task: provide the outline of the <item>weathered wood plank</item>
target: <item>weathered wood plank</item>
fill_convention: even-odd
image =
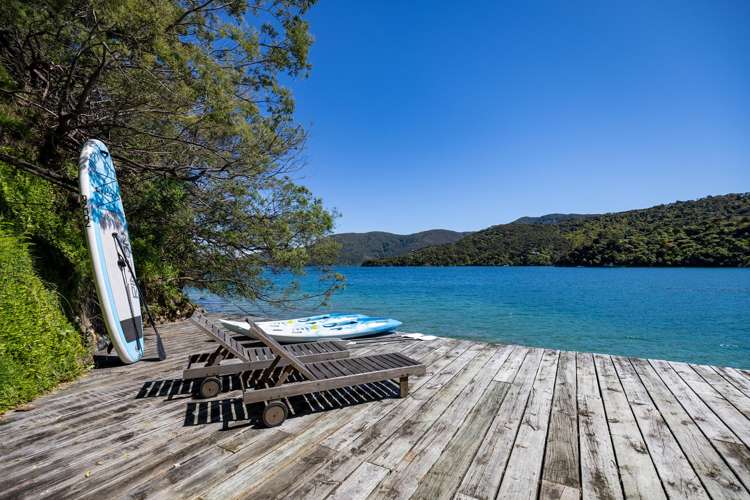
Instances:
[[[326,498],[330,500],[355,500],[367,498],[367,497],[389,472],[389,469],[367,462],[363,462],[354,472],[354,473],[341,483],[332,494]]]
[[[415,377],[411,380],[412,390],[408,399],[414,399],[425,398],[425,391],[419,389],[423,384],[428,383],[433,384],[432,378],[438,373],[442,373],[440,380],[445,380],[446,375],[455,373],[456,366],[448,368],[453,362],[467,351],[472,344],[465,342],[460,342],[453,345],[447,345],[437,349],[420,361],[427,365],[426,375],[422,377]],[[403,400],[388,400],[372,411],[354,418],[344,426],[342,430],[324,441],[323,445],[341,451],[350,446],[351,442],[391,411],[396,411],[395,407],[403,403]]]
[[[600,394],[600,390],[592,355],[587,353],[577,353],[577,394],[580,448],[581,472],[581,490],[584,498],[619,499],[623,496],[619,478],[616,459],[607,422],[605,409]]]
[[[623,390],[613,364],[609,356],[594,354],[594,360],[600,388],[616,458],[624,494],[626,498],[637,498],[647,500],[657,500],[667,498],[662,485],[642,435]]]
[[[511,455],[500,485],[498,498],[533,499],[537,497],[542,470],[542,464],[544,456],[544,445],[547,435],[555,383],[559,352],[546,350],[544,353],[539,370],[532,386],[532,392],[514,443]]]
[[[721,375],[744,394],[750,398],[750,380],[737,369],[728,367],[712,367]]]
[[[344,438],[344,448],[338,447],[340,453],[330,461],[323,464],[321,468],[309,478],[305,478],[296,488],[291,489],[286,498],[298,499],[303,498],[317,499],[325,496],[348,477],[362,462],[401,427],[404,421],[414,415],[444,388],[457,380],[466,365],[476,358],[480,351],[473,345],[456,357],[408,397],[400,401],[399,406],[381,416],[377,407],[371,409],[379,418],[372,418],[374,422],[361,432],[354,429],[356,436],[352,438]]]
[[[579,449],[576,386],[576,353],[563,351],[560,355],[552,405],[542,476],[543,481],[569,487],[576,490],[580,490],[578,447]],[[541,491],[540,498],[547,498],[547,494],[553,493],[551,489]]]
[[[393,471],[378,487],[371,496],[372,498],[407,499],[418,487],[420,481],[434,463],[438,460],[451,439],[462,426],[468,414],[477,405],[481,405],[484,398],[501,399],[508,386],[497,382],[496,388],[485,391],[495,375],[507,358],[511,350],[507,345],[497,350],[490,359],[471,380],[466,388],[425,432],[400,460],[388,463]]]
[[[722,420],[690,387],[675,371],[667,361],[651,361],[651,365],[666,386],[685,411],[692,419],[730,467],[747,490],[750,485],[750,450],[742,441]]]
[[[632,358],[631,362],[646,389],[681,447],[683,452],[692,465],[704,486],[712,498],[750,498],[750,495],[738,479],[726,465],[709,440],[664,383],[647,360]],[[710,432],[721,435],[721,429],[713,427]],[[709,409],[702,418],[708,419],[711,413]]]
[[[104,439],[98,442],[102,444],[109,442],[116,443],[110,448],[101,445],[95,449],[115,454],[108,460],[96,460],[96,454],[85,455],[88,460],[88,468],[97,479],[97,484],[87,487],[78,477],[63,470],[58,471],[57,476],[62,478],[63,482],[56,484],[57,491],[64,491],[71,495],[80,489],[88,493],[105,495],[107,491],[121,491],[121,483],[131,487],[137,485],[140,479],[149,477],[143,471],[150,473],[158,472],[162,467],[168,467],[188,459],[191,455],[214,444],[215,440],[224,436],[229,439],[231,432],[225,432],[214,438],[211,426],[201,426],[193,428],[182,439],[174,440],[182,421],[175,415],[167,415],[165,424],[171,426],[172,431],[157,433],[156,438],[146,435],[137,428],[131,428],[130,432],[138,439],[124,448],[121,442]],[[180,405],[173,408],[184,412],[184,408]],[[294,422],[290,422],[289,428],[294,428]],[[38,485],[46,484],[37,480]],[[160,450],[156,455],[152,450]],[[94,460],[101,463],[94,464]],[[94,421],[92,427],[96,426]]]
[[[455,429],[456,420],[462,420],[473,404],[480,396],[507,356],[504,350],[491,349],[483,352],[458,375],[456,382],[440,391],[439,398],[434,398],[427,404],[411,419],[406,421],[402,427],[368,459],[371,463],[391,468],[399,468],[399,462],[403,460],[407,453],[413,456],[416,445],[426,442],[430,443],[437,433],[448,432]],[[444,418],[446,413],[450,414],[448,418]]]
[[[699,375],[728,401],[740,411],[746,418],[750,419],[750,397],[747,396],[730,383],[723,377],[715,371],[712,367],[699,365],[690,365],[693,370]]]
[[[519,427],[530,395],[532,386],[541,362],[543,351],[539,349],[532,349],[526,356],[507,394],[480,447],[474,460],[465,475],[458,489],[458,494],[476,498],[480,500],[487,500],[495,498]]]
[[[739,409],[728,401],[713,387],[709,384],[696,372],[686,363],[682,363],[670,362],[669,364],[681,378],[700,398],[732,431],[745,445],[750,447],[750,418],[746,417]],[[750,405],[747,410],[750,411]]]
[[[581,495],[580,489],[559,484],[544,480],[542,479],[539,497],[551,500],[576,500],[580,499]]]
[[[122,490],[128,487],[137,487],[156,475],[165,474],[175,464],[187,462],[197,454],[202,456],[206,449],[216,445],[216,449],[233,448],[231,442],[233,433],[238,432],[253,431],[253,427],[230,428],[228,432],[216,434],[210,426],[190,430],[187,439],[183,438],[173,442],[149,444],[144,453],[135,454],[122,464],[113,463],[105,471],[97,470],[96,475],[102,482],[84,489],[73,496],[89,495],[100,498]],[[311,418],[322,418],[319,414],[290,421],[284,429],[293,433],[301,429],[300,425]],[[267,452],[269,448],[265,443],[257,443],[249,450]],[[83,485],[74,485],[69,491],[71,495],[81,489]],[[251,437],[262,436],[266,430],[251,432]],[[214,465],[209,475],[214,476],[217,471]],[[114,474],[108,479],[108,472],[113,469]],[[271,433],[270,440],[274,441],[275,435]],[[288,439],[293,438],[293,434],[287,434]],[[154,454],[153,449],[158,449],[159,453]],[[308,420],[308,425],[312,425],[312,421]],[[245,460],[249,460],[248,456],[244,455]],[[224,442],[230,440],[229,446]]]
[[[654,404],[629,360],[618,356],[613,356],[612,360],[633,413],[640,428],[645,442],[651,452],[651,457],[662,481],[663,486],[670,497],[679,498],[707,498],[709,497],[690,463],[687,459],[660,412]]]
[[[510,386],[508,382],[498,382],[493,380],[485,396],[474,408],[461,427],[458,433],[452,438],[439,458],[420,482],[417,489],[411,498],[415,500],[438,500],[451,498],[460,484],[461,480],[471,464],[476,452],[483,441],[493,437],[486,434]]]
[[[504,364],[495,376],[494,380],[500,382],[512,383],[514,380],[525,358],[529,353],[531,349],[518,346],[514,346],[512,351]]]
[[[206,500],[213,499],[221,499],[252,496],[253,490],[263,482],[269,481],[282,467],[295,463],[304,453],[317,452],[320,448],[318,444],[322,438],[335,431],[351,414],[361,411],[360,407],[351,406],[328,412],[326,418],[316,420],[316,424],[304,432],[285,442],[280,446],[268,452],[255,461],[239,460],[235,467],[217,471],[212,482],[203,484],[203,489],[197,495]]]

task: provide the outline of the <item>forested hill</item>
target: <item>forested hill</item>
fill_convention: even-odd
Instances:
[[[458,232],[440,229],[435,229],[407,235],[401,235],[384,232],[350,233],[340,233],[331,237],[341,245],[341,249],[337,263],[344,265],[358,265],[369,259],[396,257],[428,246],[439,245],[454,242],[471,233],[465,232]]]
[[[562,222],[577,221],[588,219],[599,216],[599,214],[549,214],[538,217],[522,217],[512,222],[514,224],[557,224]]]
[[[695,201],[677,202],[645,209],[592,216],[569,216],[550,223],[552,216],[537,218],[523,218],[510,224],[497,225],[469,235],[454,243],[429,247],[398,257],[366,261],[364,266],[483,265],[641,266],[750,266],[750,193],[707,197]]]

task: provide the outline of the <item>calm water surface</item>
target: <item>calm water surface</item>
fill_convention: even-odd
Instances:
[[[346,289],[336,294],[327,308],[318,310],[351,311],[396,318],[404,323],[402,330],[452,337],[570,350],[599,352],[750,368],[750,269],[693,269],[504,267],[386,268],[345,267],[337,270],[347,277]],[[191,296],[209,310],[236,315],[241,312],[229,303],[192,289]],[[248,303],[240,303],[243,309],[260,314],[291,317],[315,311],[270,311]],[[314,291],[318,285],[317,277],[310,275],[302,279],[303,290]]]

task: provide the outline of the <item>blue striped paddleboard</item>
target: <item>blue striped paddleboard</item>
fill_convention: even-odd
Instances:
[[[141,359],[144,353],[143,327],[139,291],[135,274],[127,223],[112,158],[105,144],[98,140],[92,139],[86,142],[81,152],[79,162],[79,179],[82,202],[85,206],[85,225],[87,240],[93,265],[95,284],[104,321],[112,344],[120,359],[126,363],[133,363]]]

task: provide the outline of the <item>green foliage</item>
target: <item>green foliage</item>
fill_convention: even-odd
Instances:
[[[9,0],[0,11],[0,160],[17,172],[45,179],[50,202],[44,210],[28,211],[9,208],[27,197],[18,178],[7,181],[5,214],[31,236],[35,244],[41,242],[67,262],[57,268],[74,271],[70,286],[60,288],[76,305],[93,303],[93,290],[80,254],[85,248],[80,230],[80,209],[77,204],[76,165],[82,143],[94,136],[109,145],[117,169],[132,238],[137,271],[145,284],[146,296],[160,315],[171,317],[191,308],[180,290],[186,285],[263,300],[282,300],[290,290],[273,290],[263,271],[267,268],[301,273],[308,263],[330,264],[335,256],[335,244],[324,239],[332,230],[334,217],[309,190],[294,183],[288,175],[299,167],[306,134],[293,120],[294,101],[280,77],[304,77],[309,71],[308,53],[312,40],[304,16],[313,3],[309,0],[235,0],[220,2],[197,0],[43,0],[36,2]],[[330,292],[337,287],[337,278],[330,274]],[[12,175],[7,167],[1,175]]]
[[[513,224],[557,224],[565,222],[570,222],[581,221],[599,216],[597,214],[549,214],[538,217],[522,217],[514,221]]]
[[[569,240],[576,242],[572,251],[559,257],[558,265],[609,266],[676,266],[745,267],[750,266],[750,193],[708,197],[698,200],[657,206],[649,209],[602,215],[589,221],[569,235]]]
[[[19,280],[2,283],[4,327],[18,320],[19,328],[6,335],[0,359],[10,401],[22,400],[75,373],[80,364],[54,295],[45,298],[39,277],[60,294],[67,318],[87,331],[103,332],[82,225],[77,184],[78,152],[88,138],[99,138],[108,145],[117,168],[137,270],[156,315],[169,318],[186,314],[193,308],[182,292],[185,285],[262,300],[281,301],[296,290],[294,281],[287,289],[274,290],[264,273],[265,269],[302,273],[307,263],[332,263],[336,247],[328,239],[335,218],[309,190],[294,183],[289,175],[301,166],[300,156],[307,134],[293,120],[294,100],[280,78],[304,77],[309,71],[308,53],[312,40],[304,17],[313,0],[40,0],[34,2],[7,0],[0,11],[0,218],[14,234],[22,234],[30,243],[25,261],[28,291]],[[337,287],[341,277],[331,273],[324,299]],[[19,369],[40,370],[26,382]],[[55,335],[58,339],[57,365],[51,366]],[[26,352],[38,354],[40,360],[20,357]]]
[[[14,169],[0,162],[0,217],[18,234],[25,234],[32,244],[30,248],[33,254],[36,271],[44,281],[52,283],[61,295],[66,297],[67,312],[70,317],[74,316],[74,311],[81,307],[81,298],[87,295],[86,286],[91,286],[89,279],[91,275],[90,262],[82,231],[83,225],[77,223],[79,219],[78,204],[45,180]]]
[[[336,262],[343,265],[358,265],[367,260],[391,257],[397,257],[428,246],[438,245],[455,242],[469,233],[464,233],[438,229],[406,235],[401,235],[384,232],[350,233],[333,234],[332,239],[342,247]]]
[[[78,332],[66,318],[61,310],[59,298],[55,291],[48,289],[35,272],[27,243],[16,236],[0,218],[0,413],[19,404],[29,401],[37,395],[49,390],[59,383],[72,379],[86,368],[87,351]]]
[[[548,265],[553,263],[555,257],[568,249],[569,245],[557,227],[553,225],[506,224],[492,227],[469,235],[452,244],[427,247],[400,257],[364,262],[366,266],[380,265],[413,266],[427,265],[442,266],[462,266],[471,265],[488,266],[511,265]]]
[[[586,266],[750,266],[750,193],[709,197],[694,201],[674,203],[641,210],[593,216],[569,215],[556,214],[539,218],[523,218],[511,224],[494,226],[470,235],[452,244],[430,247],[399,257],[368,261],[364,265],[402,265],[411,266],[434,265],[551,265]]]

